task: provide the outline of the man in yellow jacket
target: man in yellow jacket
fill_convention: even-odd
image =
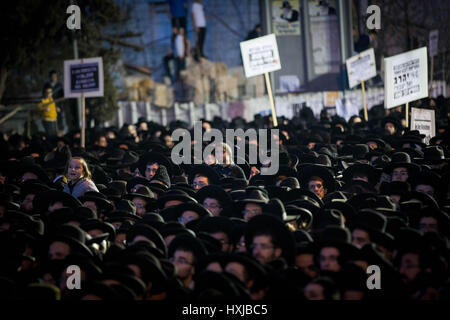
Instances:
[[[53,91],[51,87],[47,87],[44,91],[44,97],[38,105],[38,109],[41,111],[42,121],[45,131],[48,137],[53,137],[57,136],[57,113],[59,108],[57,108],[53,99]]]

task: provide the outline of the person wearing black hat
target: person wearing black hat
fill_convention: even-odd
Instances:
[[[201,220],[198,227],[199,231],[206,232],[213,237],[221,242],[222,246],[222,252],[227,252],[229,253],[234,251],[234,246],[232,242],[232,234],[233,224],[228,217],[223,217],[215,216],[213,217],[207,217]]]
[[[187,193],[181,190],[173,189],[172,189],[160,195],[157,201],[158,207],[160,209],[168,208],[169,207],[174,206],[188,202],[197,202],[194,198],[190,197]]]
[[[213,216],[219,216],[225,207],[229,206],[231,204],[232,200],[229,194],[220,187],[215,185],[209,185],[204,187],[197,191],[196,196],[197,201],[201,204],[212,213]]]
[[[293,265],[295,260],[295,240],[292,234],[286,225],[278,218],[269,214],[261,214],[250,219],[245,234],[245,240],[247,251],[253,255],[260,263],[265,264],[280,258],[284,259],[287,264]]]
[[[385,171],[391,175],[391,181],[407,181],[411,177],[420,172],[421,170],[420,166],[414,163],[412,163],[409,154],[402,152],[397,152],[392,155],[391,159],[392,159],[390,163],[386,166]]]
[[[198,203],[190,202],[186,202],[188,203],[181,204],[174,207],[174,215],[177,217],[178,221],[184,225],[188,224],[188,223],[203,217],[210,217],[212,216],[210,212]]]
[[[321,271],[332,272],[339,272],[345,260],[354,256],[359,249],[351,243],[351,235],[348,229],[337,226],[327,226],[318,235],[317,254],[318,264]]]
[[[333,176],[331,172],[326,168],[322,166],[318,165],[308,165],[300,170],[299,177],[300,182],[304,188],[316,194],[320,199],[324,198],[327,193],[335,191],[335,181]]]
[[[29,213],[33,212],[34,209],[33,204],[33,200],[36,195],[42,192],[50,190],[51,189],[47,186],[38,182],[31,181],[27,183],[22,183],[21,188],[21,198],[22,200],[20,204],[20,209],[25,212]]]
[[[198,191],[202,188],[211,184],[218,185],[220,177],[214,169],[210,166],[203,164],[197,165],[192,168],[189,174],[189,178],[188,179],[189,183],[193,186],[196,191]]]
[[[134,192],[126,195],[121,198],[131,200],[136,207],[136,214],[141,217],[152,210],[156,209],[156,200],[153,193],[149,188],[145,186],[141,186]]]
[[[67,224],[63,224],[56,232],[55,235],[50,238],[48,249],[48,254],[49,260],[60,260],[64,259],[72,253],[77,252],[89,256],[93,256],[92,252],[86,245],[86,232],[79,228],[75,226]]]
[[[440,170],[447,164],[450,159],[450,158],[446,157],[446,154],[442,146],[427,146],[423,151],[423,159],[419,158],[415,158],[416,161],[421,164],[427,165],[431,168],[433,169]]]
[[[433,171],[427,170],[428,171],[423,171],[415,175],[410,181],[412,190],[425,193],[432,197],[436,198],[436,194],[440,183],[440,176]]]
[[[307,300],[340,300],[341,296],[337,285],[335,281],[328,277],[321,277],[316,279],[315,279],[308,283],[304,288],[304,295]]]
[[[198,273],[200,264],[207,254],[206,249],[200,240],[195,237],[187,235],[179,235],[170,243],[168,251],[169,260],[175,265],[177,276],[183,284],[183,286],[192,290],[195,286],[194,280],[194,276]]]
[[[402,126],[400,122],[397,118],[391,117],[387,117],[383,119],[381,123],[381,127],[385,129],[386,132],[390,135],[399,135],[401,134]]]
[[[361,163],[356,163],[345,169],[343,173],[343,180],[350,185],[352,180],[359,180],[363,181],[372,185],[376,185],[378,181],[380,174],[372,165]]]
[[[159,165],[159,166],[156,172],[152,177],[150,180],[151,185],[152,184],[161,185],[161,187],[168,189],[171,185],[169,174],[167,168],[163,165]]]
[[[313,279],[319,275],[318,268],[314,257],[315,255],[315,249],[311,238],[308,233],[309,239],[310,237],[311,242],[307,242],[297,243],[296,248],[296,256],[295,265],[306,274]]]
[[[267,277],[267,273],[263,266],[255,259],[250,255],[246,253],[236,253],[226,256],[225,272],[233,275],[239,279],[245,286],[249,292],[252,300],[263,300],[268,288]]]
[[[169,175],[172,175],[172,163],[169,158],[168,158],[163,154],[155,151],[151,151],[144,154],[140,157],[138,169],[144,175],[146,179],[151,180],[155,175],[161,165],[165,166]]]
[[[99,192],[92,191],[88,191],[82,196],[77,199],[83,204],[83,206],[87,207],[91,209],[96,213],[99,218],[103,218],[104,214],[104,212],[109,212],[113,210],[113,206],[108,200],[105,195]]]
[[[387,220],[383,215],[374,210],[368,209],[364,209],[359,211],[357,217],[349,224],[352,231],[352,241],[354,245],[360,248],[367,244],[374,243],[383,247],[391,249],[394,242],[394,238],[389,234],[385,232]]]
[[[237,201],[237,205],[239,209],[241,209],[241,217],[248,221],[255,216],[262,214],[263,210],[263,206],[268,203],[269,199],[260,189],[247,188],[245,198]]]

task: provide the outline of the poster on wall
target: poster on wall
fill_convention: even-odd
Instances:
[[[300,15],[300,11],[299,0],[281,1],[283,0],[272,0],[272,25],[275,35],[280,36],[297,36],[301,34]]]

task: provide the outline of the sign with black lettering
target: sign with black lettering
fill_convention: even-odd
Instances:
[[[245,74],[247,78],[282,69],[275,35],[271,34],[269,35],[246,41],[240,43],[241,51],[244,67]]]
[[[418,130],[420,133],[425,135],[424,142],[428,144],[430,139],[436,135],[435,120],[435,110],[424,109],[416,108],[411,108],[411,130]]]
[[[67,98],[80,97],[83,92],[85,97],[103,97],[104,92],[103,85],[103,65],[101,56],[96,58],[92,58],[77,60],[66,60],[64,63],[64,75],[65,79],[64,83],[65,89],[65,97]]]
[[[361,83],[362,81],[366,81],[376,76],[377,75],[374,50],[375,49],[371,48],[360,53],[346,60],[347,71],[348,75],[349,83],[349,87],[352,88]]]
[[[414,50],[401,54],[387,58],[385,58],[385,103],[387,108],[391,108],[399,106],[409,102],[428,97],[428,73],[427,46],[419,49]]]

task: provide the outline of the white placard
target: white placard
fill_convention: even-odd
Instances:
[[[422,47],[422,48],[411,51],[384,59],[385,63],[385,102],[386,108],[391,108],[399,106],[403,104],[423,98],[428,97],[428,82],[427,47]]]
[[[71,98],[80,97],[83,92],[85,97],[104,97],[104,86],[103,65],[101,57],[96,57],[92,58],[73,60],[64,60],[64,90],[65,98]]]
[[[422,134],[426,136],[424,140],[428,145],[430,139],[436,135],[435,116],[435,110],[415,108],[411,108],[411,130],[418,130]]]
[[[439,31],[437,30],[431,30],[429,34],[429,52],[430,56],[434,56],[438,55],[438,45]]]
[[[240,43],[241,52],[243,61],[245,74],[247,78],[282,69],[281,66],[275,34],[271,34],[269,35],[246,41]]]
[[[377,75],[375,57],[374,50],[375,49],[371,48],[360,53],[346,60],[347,71],[348,75],[349,83],[349,87],[352,88],[359,84],[360,82],[369,80]]]

